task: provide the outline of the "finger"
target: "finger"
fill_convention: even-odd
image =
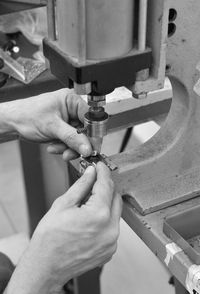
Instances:
[[[89,166],[86,170],[82,177],[68,190],[64,196],[66,199],[68,205],[79,205],[91,191],[93,186],[96,179],[96,171],[95,167],[91,166]]]
[[[71,160],[75,159],[79,157],[79,154],[73,150],[71,149],[66,149],[63,153],[63,160],[67,162]]]
[[[92,191],[92,196],[88,201],[88,202],[92,201],[93,203],[93,205],[97,205],[101,207],[106,205],[110,209],[112,205],[114,190],[113,182],[111,178],[111,174],[109,169],[104,163],[100,162],[99,162],[96,167],[97,175],[97,179]]]
[[[82,123],[84,120],[84,115],[88,110],[89,107],[85,101],[78,95],[70,93],[66,97],[66,102],[69,115],[71,119],[79,119]]]
[[[83,123],[82,123],[78,120],[70,120],[69,123],[70,125],[77,129],[82,128],[84,127]]]
[[[123,206],[122,198],[120,194],[116,192],[115,194],[114,194],[112,207],[111,212],[111,216],[114,222],[119,222],[122,212],[122,204]]]
[[[47,148],[47,152],[51,153],[52,154],[63,154],[63,153],[67,148],[67,146],[63,143],[54,143],[50,144]]]
[[[60,118],[56,131],[56,136],[71,149],[75,150],[77,152],[85,157],[89,156],[91,154],[92,150],[91,144],[90,144],[89,140],[86,135],[82,134],[78,134],[76,129],[66,123],[62,120]]]

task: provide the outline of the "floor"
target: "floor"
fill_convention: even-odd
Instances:
[[[102,294],[108,294],[112,293],[119,294],[147,294],[170,294],[174,293],[174,289],[168,282],[170,276],[164,267],[145,245],[122,220],[121,223],[121,232],[118,244],[118,250],[113,258],[104,268],[101,280]],[[20,158],[19,147],[17,142],[8,142],[0,145],[0,236],[0,249],[8,254],[12,255],[13,260],[17,261],[19,256],[27,244],[28,222],[23,179]],[[124,131],[120,132],[104,139],[103,151],[107,154],[111,153],[111,144],[112,146],[112,153],[117,153],[121,143]],[[143,141],[147,140],[157,129],[154,124],[145,131],[145,125],[143,125],[144,132]],[[136,128],[135,134],[129,144],[129,147],[137,145],[141,139]],[[16,248],[20,249],[14,254],[13,253]],[[113,150],[113,145],[116,148]]]

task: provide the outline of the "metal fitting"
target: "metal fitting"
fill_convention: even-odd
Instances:
[[[106,96],[104,95],[98,96],[88,95],[88,105],[92,107],[103,107],[106,103]]]
[[[88,101],[88,105],[92,107],[102,107],[106,105],[106,102],[104,101]]]
[[[87,136],[92,137],[98,137],[103,138],[107,133],[107,126],[108,116],[105,120],[101,121],[91,121],[86,118],[84,120],[84,125],[87,130]]]
[[[91,83],[79,84],[78,85],[75,81],[74,84],[74,90],[76,94],[81,95],[87,95],[92,91],[92,87]]]
[[[87,131],[87,133],[86,133],[88,137],[98,137],[103,138],[107,133],[107,122],[109,117],[107,113],[103,111],[101,112],[97,112],[93,111],[95,112],[88,112],[85,114],[84,121],[84,129],[88,130]]]

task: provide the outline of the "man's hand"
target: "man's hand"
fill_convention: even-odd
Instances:
[[[62,288],[65,283],[72,278],[109,261],[116,250],[119,231],[119,222],[121,214],[122,203],[121,198],[118,194],[114,192],[114,188],[108,168],[102,163],[98,163],[96,169],[90,166],[79,180],[62,196],[55,201],[52,207],[39,224],[32,238],[29,248],[19,264],[8,287],[8,294],[18,293],[23,294],[36,294],[41,293],[45,294],[58,293],[62,293]],[[91,192],[91,195],[87,201],[86,199]]]
[[[72,90],[66,89],[61,89],[61,90],[54,92],[42,94],[38,96],[32,97],[27,99],[19,100],[1,104],[0,109],[1,119],[0,117],[0,134],[4,135],[5,131],[1,131],[1,128],[9,129],[8,123],[12,124],[12,132],[16,132],[21,137],[27,140],[41,143],[45,142],[47,143],[51,143],[47,150],[51,153],[63,154],[63,159],[68,160],[74,158],[79,154],[86,156],[91,155],[92,149],[89,140],[84,134],[77,134],[76,128],[83,120],[85,112],[87,112],[88,106],[78,95],[74,94]]]

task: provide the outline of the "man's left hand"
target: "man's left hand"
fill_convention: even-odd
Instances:
[[[12,102],[14,106],[16,129],[19,136],[27,140],[42,143],[50,143],[47,149],[49,153],[63,154],[63,159],[67,161],[76,157],[80,154],[88,156],[92,153],[92,147],[86,135],[82,134],[78,134],[76,129],[83,121],[84,115],[88,108],[87,104],[77,95],[72,92],[74,91],[67,89],[61,89],[61,90],[49,93],[42,94],[38,96]]]

